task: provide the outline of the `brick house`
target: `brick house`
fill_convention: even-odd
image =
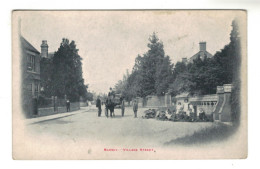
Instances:
[[[33,115],[37,115],[37,98],[39,97],[40,89],[40,58],[41,60],[40,52],[29,43],[24,37],[20,36],[21,58],[22,56],[21,63],[21,67],[22,93],[22,103],[24,112],[26,117],[30,117]]]

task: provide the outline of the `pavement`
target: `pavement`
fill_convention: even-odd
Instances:
[[[81,107],[80,110],[69,112],[60,113],[52,115],[45,116],[39,117],[28,119],[25,120],[25,124],[27,125],[31,124],[38,123],[51,120],[55,120],[57,119],[66,117],[82,113],[88,111],[90,111],[90,107]]]

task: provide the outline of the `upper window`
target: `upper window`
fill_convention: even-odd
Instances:
[[[30,54],[27,58],[27,69],[28,71],[32,71],[35,72],[35,56],[31,55]]]

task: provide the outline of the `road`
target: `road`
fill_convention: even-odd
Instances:
[[[138,110],[138,118],[134,118],[134,114],[131,107],[127,107],[125,111],[125,116],[121,118],[121,109],[115,109],[115,117],[111,118],[104,117],[104,106],[102,109],[102,113],[101,117],[97,117],[97,110],[93,105],[90,110],[83,108],[72,115],[68,115],[63,117],[50,119],[33,123],[34,124],[27,125],[28,131],[30,131],[33,136],[51,136],[57,139],[76,142],[85,139],[103,143],[108,145],[133,146],[141,145],[149,147],[150,146],[161,146],[168,142],[180,137],[191,135],[195,132],[205,128],[211,127],[215,123],[197,123],[179,122],[161,121],[154,119],[143,119],[142,117],[145,109],[142,108]]]

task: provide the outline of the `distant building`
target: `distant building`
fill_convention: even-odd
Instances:
[[[189,59],[189,62],[194,62],[192,61],[198,58],[202,59],[203,60],[205,58],[209,58],[213,57],[213,55],[206,51],[206,42],[201,42],[199,43],[200,49],[200,51],[194,55]]]
[[[188,59],[186,58],[182,58],[182,62],[186,64],[188,63]]]
[[[185,58],[182,59],[182,62],[187,64],[188,63],[192,63],[195,59],[199,58],[203,60],[203,59],[208,58],[212,58],[213,56],[211,53],[207,52],[206,47],[206,42],[200,42],[199,45],[199,52],[195,54],[191,57],[189,59]]]

